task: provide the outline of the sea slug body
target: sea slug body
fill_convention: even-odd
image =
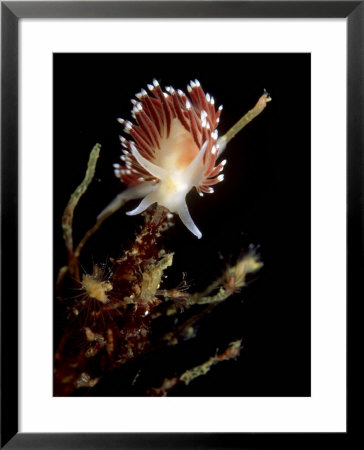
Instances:
[[[164,93],[156,79],[153,83],[147,86],[150,93],[143,89],[136,96],[137,100],[133,99],[132,115],[136,123],[118,119],[124,127],[124,131],[131,138],[120,137],[122,147],[121,164],[114,164],[114,173],[129,188],[122,193],[123,201],[143,198],[139,206],[126,214],[133,215],[141,213],[155,202],[178,214],[185,226],[200,239],[202,235],[192,220],[186,204],[186,196],[194,186],[200,195],[214,192],[212,186],[223,180],[222,171],[226,161],[215,164],[219,154],[218,134],[217,129],[222,108],[215,108],[214,98],[204,93],[198,80],[193,81],[187,86],[188,94],[167,86]]]

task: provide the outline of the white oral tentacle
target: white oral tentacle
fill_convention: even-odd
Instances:
[[[147,171],[156,178],[160,179],[161,180],[165,178],[167,174],[167,172],[162,168],[156,165],[142,156],[136,148],[134,143],[131,143],[131,150],[132,154],[140,165]]]
[[[184,171],[183,176],[187,183],[192,185],[191,186],[191,187],[200,181],[196,179],[196,173],[200,173],[201,171],[199,170],[202,163],[203,158],[207,148],[208,143],[209,142],[205,141],[200,150],[193,160],[189,165]]]
[[[202,237],[202,234],[195,224],[190,214],[185,199],[180,206],[180,208],[176,211],[178,214],[180,218],[183,223],[188,229],[190,231],[199,239]]]
[[[107,215],[112,214],[122,207],[127,201],[136,199],[141,198],[147,195],[151,192],[155,190],[155,186],[150,182],[146,182],[141,184],[127,189],[122,192],[116,196],[102,212],[97,216],[97,221]]]
[[[126,213],[126,214],[130,216],[139,214],[143,212],[150,206],[154,203],[158,201],[158,198],[154,190],[147,195],[135,209]]]

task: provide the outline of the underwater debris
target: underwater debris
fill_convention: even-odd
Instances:
[[[213,192],[211,185],[221,181],[224,162],[216,162],[232,137],[263,110],[270,98],[266,91],[253,108],[219,140],[216,129],[222,108],[215,109],[214,100],[209,94],[205,95],[199,82],[195,79],[188,87],[189,96],[170,87],[164,93],[156,81],[148,87],[153,96],[142,90],[134,104],[133,112],[137,125],[123,121],[126,130],[135,140],[121,139],[125,165],[114,165],[115,175],[129,187],[115,198],[99,215],[94,225],[74,247],[72,226],[75,207],[93,179],[101,147],[98,143],[91,152],[85,178],[72,195],[62,218],[63,235],[67,252],[68,264],[60,269],[56,286],[58,298],[65,300],[68,318],[55,354],[54,371],[54,396],[67,396],[82,392],[86,395],[91,395],[92,390],[107,373],[123,369],[128,364],[135,363],[137,367],[130,379],[130,387],[138,384],[140,369],[137,363],[165,346],[170,348],[196,336],[198,323],[218,305],[247,285],[247,275],[257,272],[263,265],[253,247],[235,263],[228,266],[221,276],[200,293],[190,293],[185,282],[172,289],[165,289],[163,280],[167,269],[173,266],[173,253],[164,249],[163,238],[168,229],[174,225],[174,217],[172,213],[176,213],[191,232],[200,238],[202,234],[195,226],[188,212],[184,197],[194,186],[200,194]],[[104,221],[131,199],[145,197],[132,214],[144,214],[144,225],[121,254],[110,259],[107,275],[99,264],[94,264],[92,273],[80,275],[80,255],[88,239],[99,230]],[[187,385],[196,378],[206,373],[217,363],[238,357],[241,346],[241,338],[230,344],[223,353],[216,355],[175,377],[165,377],[160,387],[145,389],[144,395],[166,395],[178,385]],[[173,321],[170,328],[157,337],[153,335],[154,324],[161,318],[169,318]],[[66,301],[68,285],[72,285],[80,294]],[[173,137],[173,133],[181,137],[181,141]],[[184,154],[187,145],[189,154]]]
[[[179,376],[176,376],[172,378],[165,378],[162,384],[159,388],[152,388],[147,391],[150,396],[166,396],[174,388],[181,384],[187,385],[197,377],[207,374],[213,365],[217,364],[224,361],[237,358],[240,354],[242,339],[230,343],[226,350],[222,353],[211,357],[206,361],[199,365],[187,370]]]

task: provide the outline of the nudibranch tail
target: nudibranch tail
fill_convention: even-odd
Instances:
[[[198,80],[191,81],[187,88],[188,94],[169,86],[164,93],[156,79],[148,86],[150,94],[143,89],[136,96],[138,100],[133,100],[132,115],[137,123],[118,119],[124,126],[124,132],[130,135],[130,139],[120,138],[123,149],[121,159],[123,163],[114,165],[115,175],[130,188],[125,191],[128,199],[144,197],[138,207],[128,213],[130,215],[140,214],[155,202],[178,214],[188,229],[199,238],[202,236],[191,217],[186,204],[186,196],[194,186],[200,195],[213,192],[212,185],[222,181],[223,177],[220,173],[223,169],[226,160],[216,165],[218,154],[218,137],[217,128],[222,108],[216,109],[214,98],[203,91]],[[114,202],[114,207],[127,198],[121,194]]]

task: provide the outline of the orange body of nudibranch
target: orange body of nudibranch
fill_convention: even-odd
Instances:
[[[149,95],[144,89],[136,95],[138,100],[132,100],[134,107],[132,111],[136,124],[122,119],[118,119],[124,126],[124,132],[131,136],[130,140],[120,137],[123,148],[122,164],[114,164],[115,175],[130,188],[123,193],[124,200],[143,198],[139,206],[127,214],[132,215],[141,213],[155,202],[178,214],[185,226],[200,239],[202,235],[191,218],[186,203],[186,196],[194,186],[201,196],[205,193],[213,193],[211,186],[223,180],[222,170],[226,161],[222,161],[216,166],[216,160],[219,154],[217,127],[222,107],[215,109],[214,100],[209,94],[205,94],[197,80],[190,82],[187,95],[180,90],[176,91],[170,86],[163,92],[157,81],[153,79],[153,85],[148,85]]]

